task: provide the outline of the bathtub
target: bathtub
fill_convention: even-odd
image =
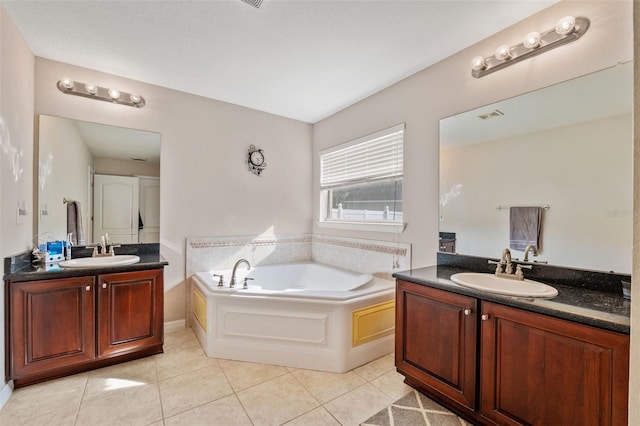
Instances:
[[[291,264],[260,266],[247,271],[243,266],[237,269],[235,288],[228,288],[231,270],[195,273],[191,277],[192,327],[206,354],[211,357],[343,373],[394,351],[395,297],[395,285],[393,281],[334,268],[313,262]],[[214,274],[224,275],[225,287],[220,287]],[[242,289],[245,276],[251,278],[248,289]]]

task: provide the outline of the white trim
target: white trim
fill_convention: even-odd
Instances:
[[[349,230],[364,231],[394,233],[399,234],[403,232],[407,225],[406,223],[399,223],[395,222],[391,223],[385,222],[359,222],[337,221],[317,221],[319,228],[325,228]]]
[[[179,319],[181,320],[176,320],[164,323],[164,332],[167,333],[176,331],[181,330],[186,328],[186,320],[184,319]]]
[[[0,409],[8,402],[12,394],[14,386],[13,381],[9,381],[9,382],[4,384],[0,391]]]

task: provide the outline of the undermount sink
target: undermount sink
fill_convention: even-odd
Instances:
[[[59,266],[63,268],[87,268],[104,267],[126,265],[133,264],[139,262],[140,260],[139,256],[135,255],[114,255],[116,256],[94,257],[90,257],[73,259],[60,262]]]
[[[505,295],[524,297],[553,297],[559,293],[554,287],[535,281],[526,279],[522,281],[498,277],[492,274],[484,273],[458,273],[451,276],[452,281],[463,286],[493,293]]]

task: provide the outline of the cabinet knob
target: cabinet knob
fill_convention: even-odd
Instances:
[[[481,316],[481,320],[483,321],[487,321],[489,319],[489,315],[488,314],[484,314]]]
[[[88,284],[85,288],[86,291],[90,291],[91,290],[91,286],[89,285]]]
[[[102,286],[103,289],[106,289],[107,287],[107,283],[103,283]]]
[[[464,312],[463,310],[465,316],[467,316],[471,315],[472,311],[471,309],[467,308],[465,310],[464,308]]]

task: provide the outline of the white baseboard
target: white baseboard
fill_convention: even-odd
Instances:
[[[186,323],[185,319],[180,319],[182,320],[177,320],[164,323],[164,332],[166,333],[181,330],[185,328],[186,327]]]
[[[12,394],[13,388],[13,381],[8,382],[4,384],[4,385],[0,390],[0,409],[7,403],[10,398]]]

